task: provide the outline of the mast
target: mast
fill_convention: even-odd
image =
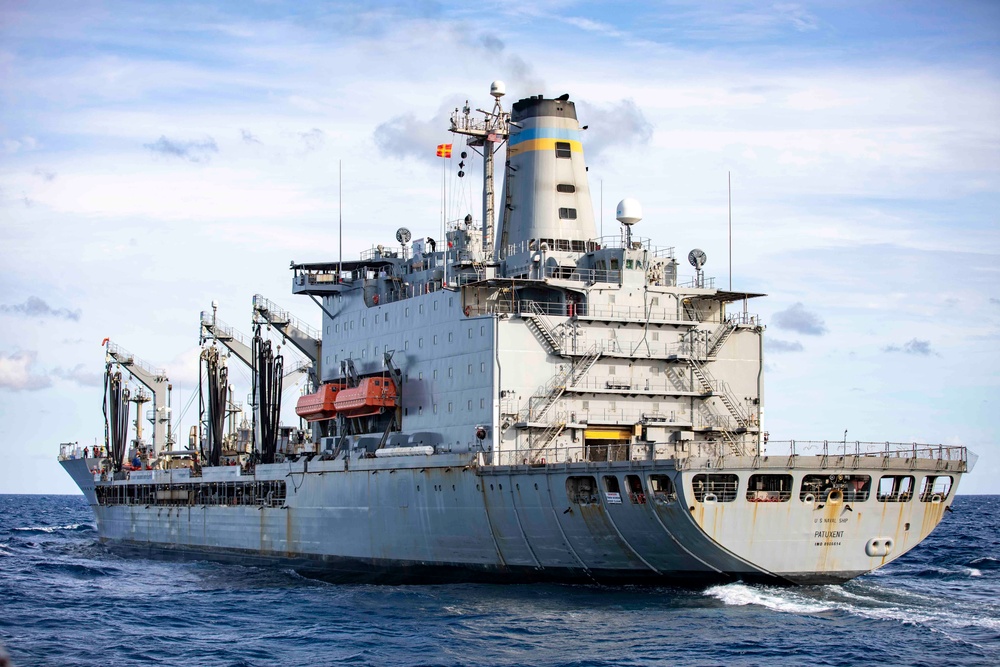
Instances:
[[[485,115],[482,121],[473,120],[470,116],[471,110],[467,102],[460,113],[457,108],[452,116],[450,132],[468,136],[467,145],[474,148],[482,146],[483,166],[483,233],[482,237],[484,262],[494,262],[495,211],[494,154],[509,136],[509,113],[504,111],[500,100],[505,94],[505,84],[501,81],[494,81],[491,85],[491,94],[495,100],[494,109],[490,112],[480,109],[475,110]]]

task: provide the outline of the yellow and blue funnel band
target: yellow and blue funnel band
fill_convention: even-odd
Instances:
[[[580,131],[572,129],[539,127],[541,128],[529,128],[509,137],[509,155],[525,152],[541,150],[554,150],[557,142],[568,143],[572,152],[582,152],[582,145],[580,141]]]

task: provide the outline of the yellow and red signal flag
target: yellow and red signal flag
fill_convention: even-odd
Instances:
[[[437,157],[448,158],[452,158],[452,144],[439,144],[437,147],[437,151],[436,153]]]

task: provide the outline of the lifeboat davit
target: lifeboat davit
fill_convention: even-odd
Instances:
[[[339,393],[343,390],[344,385],[339,383],[328,383],[320,386],[317,392],[301,396],[298,400],[295,408],[296,414],[309,422],[330,419],[336,416],[335,402]]]
[[[394,382],[387,377],[372,377],[362,379],[357,387],[341,390],[335,397],[335,411],[347,417],[365,417],[379,414],[387,408],[396,407],[397,393]]]

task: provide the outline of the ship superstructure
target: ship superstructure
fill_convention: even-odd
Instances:
[[[211,433],[194,435],[189,465],[175,465],[185,456],[163,452],[149,469],[130,470],[115,460],[62,460],[94,505],[102,540],[114,545],[180,553],[287,563],[322,574],[384,581],[471,580],[696,581],[737,577],[800,582],[841,582],[890,562],[922,540],[940,521],[970,460],[964,447],[846,443],[770,442],[762,430],[764,326],[747,305],[762,294],[720,289],[702,272],[707,256],[697,248],[686,254],[696,276],[681,280],[675,252],[635,233],[643,216],[638,202],[626,198],[618,205],[619,235],[597,237],[576,107],[568,96],[523,98],[504,111],[502,83],[495,82],[493,110],[474,117],[468,106],[452,116],[451,129],[484,158],[483,214],[479,225],[469,215],[448,225],[444,239],[414,238],[406,227],[356,260],[292,265],[292,293],[308,296],[322,310],[322,328],[315,333],[263,297],[254,297],[255,318],[280,329],[309,359],[309,389],[295,407],[305,426],[281,432],[274,409],[275,381],[280,396],[281,359],[256,332],[249,359],[254,373],[252,444],[228,450],[236,465],[221,465],[221,396],[216,389]],[[234,340],[231,330],[218,324],[214,314],[203,322],[213,344]],[[497,197],[494,158],[504,146],[503,189]]]

